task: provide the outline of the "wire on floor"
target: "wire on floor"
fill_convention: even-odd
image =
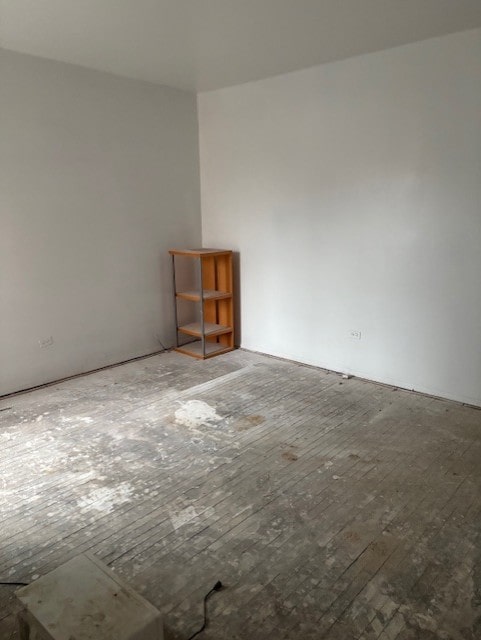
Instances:
[[[222,583],[219,581],[217,581],[213,588],[204,596],[203,604],[204,616],[204,620],[201,628],[188,638],[188,640],[191,640],[204,631],[208,623],[207,612],[207,600],[213,593],[218,591],[222,589]]]

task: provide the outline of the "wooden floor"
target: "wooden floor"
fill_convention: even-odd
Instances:
[[[87,549],[105,561],[165,614],[166,639],[185,640],[202,623],[202,597],[219,578],[227,587],[210,599],[210,623],[204,639],[357,639],[402,640],[407,639],[480,640],[481,634],[481,410],[338,375],[238,350],[204,362],[170,352],[0,401],[1,527],[0,580],[31,581]],[[13,615],[17,609],[12,587],[0,587],[0,639],[16,638]]]

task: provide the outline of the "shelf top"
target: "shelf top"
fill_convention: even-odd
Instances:
[[[199,248],[195,249],[172,249],[168,251],[172,255],[181,255],[198,257],[203,256],[230,255],[233,252],[230,250],[207,248]]]

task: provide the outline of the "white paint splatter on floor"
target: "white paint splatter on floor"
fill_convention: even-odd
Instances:
[[[190,400],[181,403],[180,408],[175,411],[175,419],[176,423],[190,428],[195,428],[204,425],[211,425],[219,421],[223,418],[218,415],[214,407],[212,407],[204,401],[196,400]]]
[[[111,512],[115,506],[128,502],[130,502],[133,490],[129,482],[124,482],[114,487],[101,487],[94,489],[87,495],[79,499],[76,503],[83,513],[92,509],[106,513]]]
[[[169,516],[173,527],[176,530],[186,523],[193,519],[198,515],[196,511],[193,506],[190,506],[177,513],[171,513]]]

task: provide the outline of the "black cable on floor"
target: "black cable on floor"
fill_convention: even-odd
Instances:
[[[29,583],[19,582],[0,582],[0,586],[28,586]]]
[[[202,627],[186,640],[191,640],[198,635],[204,631],[207,625],[208,620],[207,617],[207,600],[213,593],[218,591],[222,589],[222,583],[219,581],[217,581],[213,588],[204,596],[203,604],[204,614],[204,619]]]

